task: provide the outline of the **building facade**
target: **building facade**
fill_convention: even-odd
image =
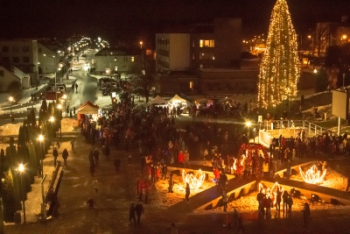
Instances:
[[[29,88],[31,87],[30,82],[30,75],[23,72],[19,69],[13,66],[7,65],[3,65],[5,66],[0,66],[0,92],[14,91],[17,89],[24,89]]]
[[[105,48],[96,53],[94,62],[93,66],[94,70],[97,74],[104,74],[108,75],[115,74],[119,74],[121,78],[126,78],[131,71],[136,67],[141,68],[143,61],[142,50],[137,50],[118,48]]]
[[[13,65],[25,73],[29,74],[31,78],[34,82],[38,80],[38,42],[35,40],[0,40],[0,63]]]
[[[165,34],[156,34],[156,71],[185,71],[189,70],[190,66],[190,34],[186,33],[169,33]]]

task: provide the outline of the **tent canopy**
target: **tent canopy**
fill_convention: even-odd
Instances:
[[[161,97],[158,95],[151,101],[151,104],[162,104],[167,103],[167,100],[165,98]]]
[[[169,100],[169,102],[174,103],[178,102],[179,104],[179,102],[184,103],[186,103],[190,101],[188,100],[187,100],[183,98],[182,98],[178,95],[176,94],[174,97]]]
[[[200,98],[196,100],[196,102],[201,103],[213,104],[215,102],[213,100],[206,98]]]
[[[92,103],[88,101],[84,105],[80,106],[79,107],[77,111],[77,114],[98,114],[99,107],[97,105],[93,105]]]

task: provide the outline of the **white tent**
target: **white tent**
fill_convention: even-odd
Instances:
[[[187,100],[182,98],[176,94],[176,95],[168,101],[171,103],[186,103],[189,101]]]
[[[166,104],[167,102],[167,100],[165,98],[161,97],[158,95],[149,103],[154,104]]]
[[[77,114],[98,114],[99,107],[95,105],[94,105],[90,102],[88,100],[88,102],[81,106],[80,105],[77,111]]]

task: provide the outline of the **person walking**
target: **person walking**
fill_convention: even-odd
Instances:
[[[168,193],[173,193],[173,186],[174,184],[173,179],[173,175],[171,172],[170,174],[168,188]]]
[[[161,179],[164,180],[166,179],[167,171],[167,165],[164,163],[162,167],[162,175]]]
[[[303,213],[304,227],[307,227],[310,219],[311,214],[309,205],[310,204],[306,203],[305,202],[304,207],[302,211]]]
[[[144,212],[144,209],[142,203],[138,202],[139,203],[135,206],[135,210],[137,217],[137,226],[140,226],[140,222],[141,216]]]
[[[176,225],[174,224],[176,223],[172,223],[171,225],[170,234],[178,234],[178,229]]]
[[[287,209],[288,199],[289,195],[287,191],[284,191],[283,196],[282,194],[283,204],[283,212],[285,212],[286,211],[287,213]]]
[[[185,198],[187,201],[187,203],[189,203],[190,189],[189,183],[187,181],[186,186]]]
[[[99,166],[99,157],[100,153],[98,149],[96,147],[93,153],[95,164],[97,166]]]
[[[132,224],[132,220],[133,222],[135,227],[137,225],[136,221],[135,212],[135,204],[133,203],[132,202],[129,210],[129,222],[131,226]]]
[[[277,188],[276,197],[276,205],[275,203],[276,207],[276,210],[280,211],[280,205],[282,198],[282,190],[281,192],[279,188]]]
[[[57,162],[58,152],[56,146],[53,151],[54,162],[54,166],[56,166]]]
[[[89,207],[89,209],[94,209],[95,200],[94,202],[94,200],[90,198],[87,202],[87,204]]]
[[[69,153],[68,153],[67,149],[64,149],[62,153],[62,156],[64,161],[64,165],[67,165],[67,158],[69,157]]]

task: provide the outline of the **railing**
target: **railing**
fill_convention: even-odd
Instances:
[[[306,134],[305,137],[311,137],[321,135],[326,132],[333,134],[331,135],[336,135],[336,133],[328,129],[305,120],[275,120],[271,121],[265,121],[261,123],[260,127],[259,138],[259,142],[267,147],[271,144],[272,138],[277,138],[281,135],[285,137],[285,138],[296,137],[300,134],[300,131],[304,130]]]

